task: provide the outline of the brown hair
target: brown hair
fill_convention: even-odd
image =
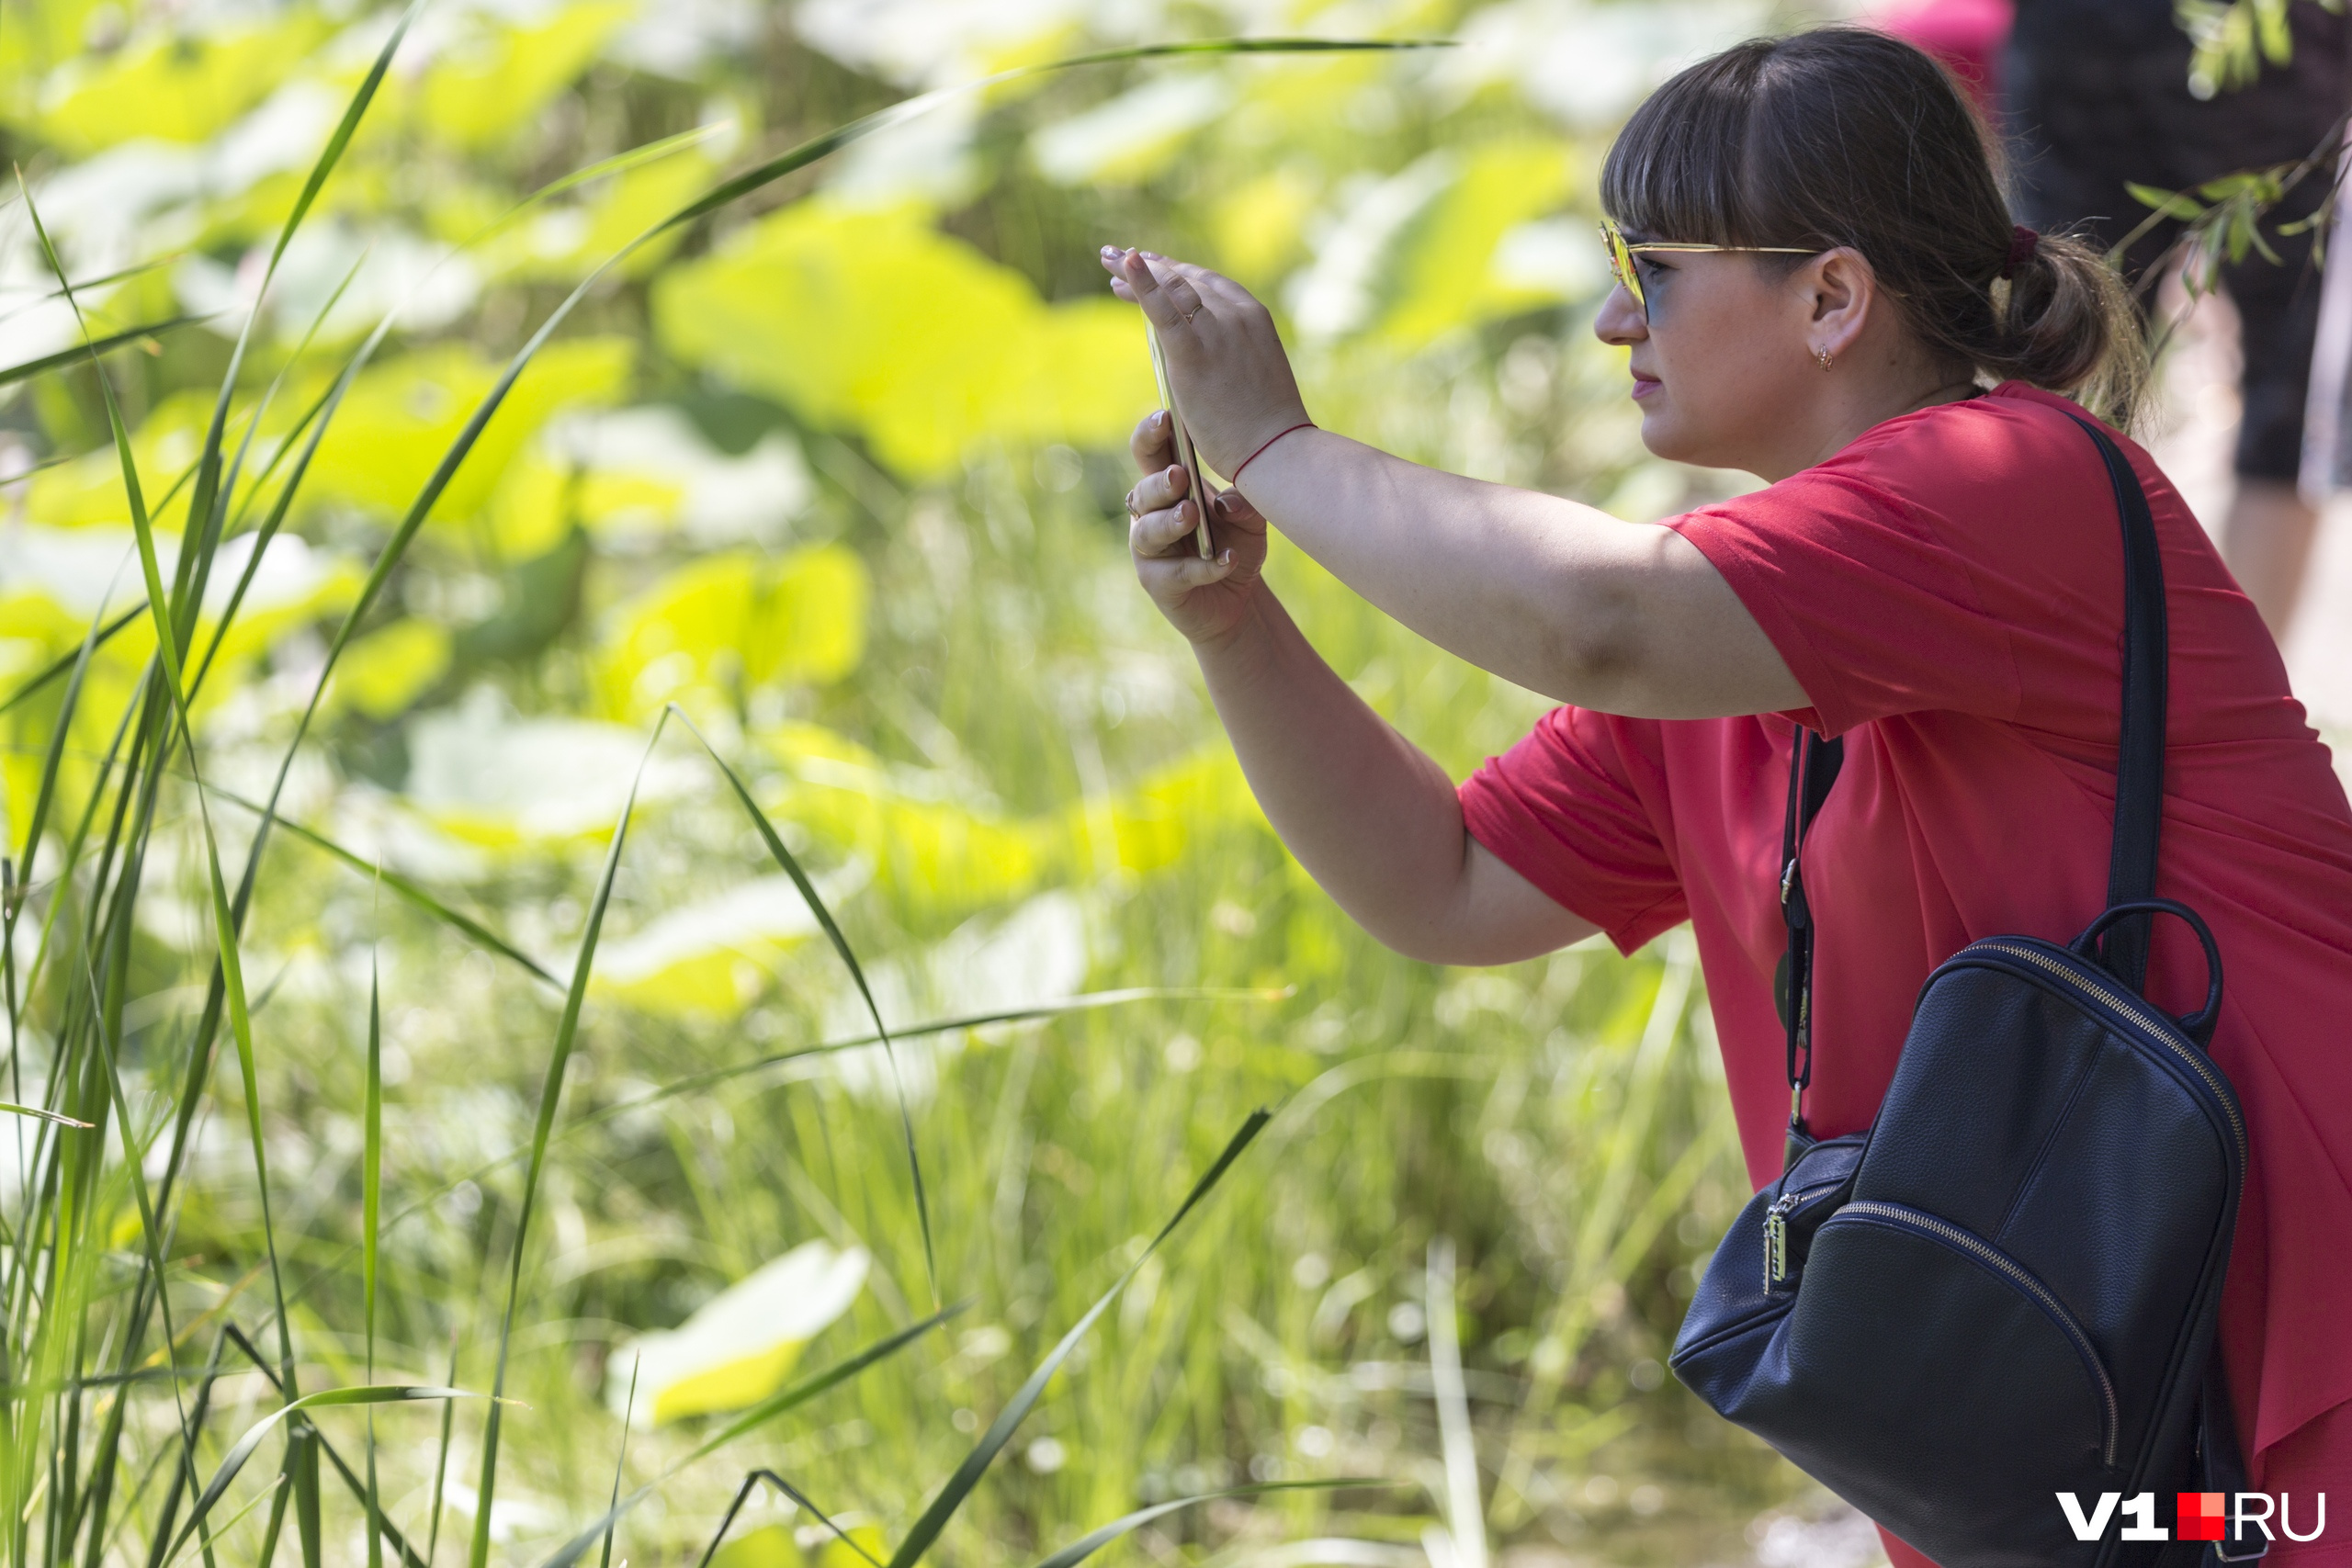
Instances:
[[[1850,247],[1864,255],[1925,347],[1955,368],[2067,393],[2110,419],[2128,421],[2145,380],[2146,356],[2137,315],[2122,280],[2093,245],[2069,234],[2044,234],[2021,261],[1984,130],[1946,70],[1912,45],[1864,28],[1834,27],[1740,44],[1679,72],[1638,108],[1607,155],[1600,186],[1603,209],[1640,237],[1732,245]],[[1759,260],[1802,265],[1802,258],[1768,256]]]

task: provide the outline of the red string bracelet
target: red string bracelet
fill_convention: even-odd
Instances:
[[[1229,479],[1231,483],[1238,484],[1241,473],[1255,458],[1288,434],[1302,429],[1315,428],[1312,420],[1301,422],[1284,429],[1264,442],[1247,457],[1233,472]]]

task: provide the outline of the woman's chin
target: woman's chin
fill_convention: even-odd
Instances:
[[[1669,407],[1645,406],[1640,434],[1645,447],[1655,457],[1669,460],[1689,462],[1694,460],[1688,453],[1692,444],[1682,423]]]

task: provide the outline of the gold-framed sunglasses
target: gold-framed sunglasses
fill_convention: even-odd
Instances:
[[[1617,284],[1627,291],[1647,318],[1648,305],[1633,258],[1637,254],[1657,253],[1694,254],[1700,253],[1816,254],[1816,247],[1738,246],[1697,243],[1664,242],[1628,243],[1614,220],[1603,219],[1599,228],[1608,251],[1611,269]]]

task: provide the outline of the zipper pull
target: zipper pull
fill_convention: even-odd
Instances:
[[[1786,1216],[1796,1207],[1797,1194],[1784,1193],[1769,1207],[1764,1219],[1765,1288],[1768,1292],[1777,1288],[1787,1276],[1787,1237]]]

